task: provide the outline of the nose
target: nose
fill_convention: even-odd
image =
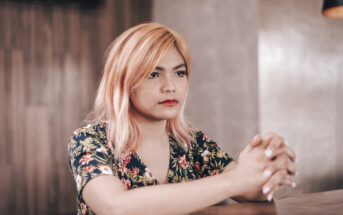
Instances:
[[[175,86],[174,80],[170,77],[165,77],[163,81],[162,87],[161,89],[163,93],[175,92],[176,87]]]

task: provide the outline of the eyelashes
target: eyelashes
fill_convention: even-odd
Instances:
[[[176,76],[181,78],[186,77],[187,77],[188,74],[187,71],[176,71],[175,74]],[[148,78],[149,79],[153,79],[157,78],[161,76],[161,73],[159,72],[152,72]]]
[[[188,74],[187,71],[177,71],[176,74],[180,77],[188,76],[186,75]]]
[[[160,73],[158,72],[152,72],[148,78],[151,79],[152,79],[156,78],[160,76]]]

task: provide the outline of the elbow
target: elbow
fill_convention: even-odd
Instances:
[[[126,208],[125,204],[122,204],[117,198],[113,199],[108,198],[100,204],[90,206],[91,210],[94,211],[95,214],[102,215],[126,215],[128,211]]]
[[[116,198],[116,200],[114,200],[110,207],[106,210],[109,212],[105,214],[110,215],[125,215],[129,214],[129,210],[128,212],[126,205],[128,203],[122,203],[119,199],[119,202]]]

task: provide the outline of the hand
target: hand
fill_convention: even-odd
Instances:
[[[266,157],[268,157],[270,161],[268,167],[264,171],[264,175],[269,177],[268,181],[264,184],[262,190],[263,193],[267,198],[270,202],[274,194],[279,187],[283,185],[294,187],[297,185],[292,181],[291,176],[296,174],[296,169],[293,163],[295,162],[296,158],[294,151],[289,147],[287,142],[280,136],[274,133],[268,133],[263,139],[261,146],[262,147],[266,148],[265,153]]]
[[[238,190],[239,195],[234,197],[234,199],[241,200],[265,200],[260,198],[265,196],[262,195],[262,186],[267,182],[267,178],[263,177],[263,172],[268,166],[269,158],[265,154],[265,149],[262,145],[264,140],[259,136],[255,136],[249,145],[243,150],[239,156],[238,162],[233,169],[227,172],[230,176],[230,177],[234,179],[235,185],[234,185]]]
[[[244,167],[241,162],[244,160],[243,164],[246,163],[249,165],[249,157],[252,152],[257,152],[262,150],[263,154],[262,158],[255,160],[254,163],[259,162],[262,167],[262,172],[261,170],[260,175],[264,175],[264,183],[256,190],[252,187],[248,188],[252,190],[243,190],[242,196],[238,197],[238,199],[253,200],[271,200],[273,195],[278,188],[278,187],[282,185],[295,186],[295,183],[291,180],[290,176],[295,174],[295,166],[288,161],[295,161],[295,155],[294,151],[290,149],[286,143],[283,138],[273,133],[268,133],[263,139],[256,135],[249,145],[243,150],[239,158],[239,166]],[[249,178],[254,178],[248,172]],[[251,169],[255,166],[250,165]],[[249,171],[252,173],[254,171]],[[244,181],[245,184],[248,183]],[[237,172],[241,172],[241,170]]]

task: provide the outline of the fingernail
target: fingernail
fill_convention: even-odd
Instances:
[[[272,172],[270,170],[266,170],[263,172],[263,176],[266,178],[268,178],[271,174]]]
[[[268,201],[271,201],[273,197],[272,193],[271,195],[270,193],[267,197]]]
[[[284,142],[288,147],[289,145],[288,141],[284,141]]]
[[[256,134],[253,139],[254,141],[258,139],[259,137],[260,139],[260,135],[258,134]]]
[[[296,187],[296,183],[294,182],[292,182],[292,187],[295,188]]]
[[[270,187],[266,186],[268,187],[264,187],[263,190],[263,194],[265,194],[269,192],[270,191]]]
[[[269,158],[270,158],[272,154],[272,150],[270,149],[268,149],[265,151],[265,155]]]

